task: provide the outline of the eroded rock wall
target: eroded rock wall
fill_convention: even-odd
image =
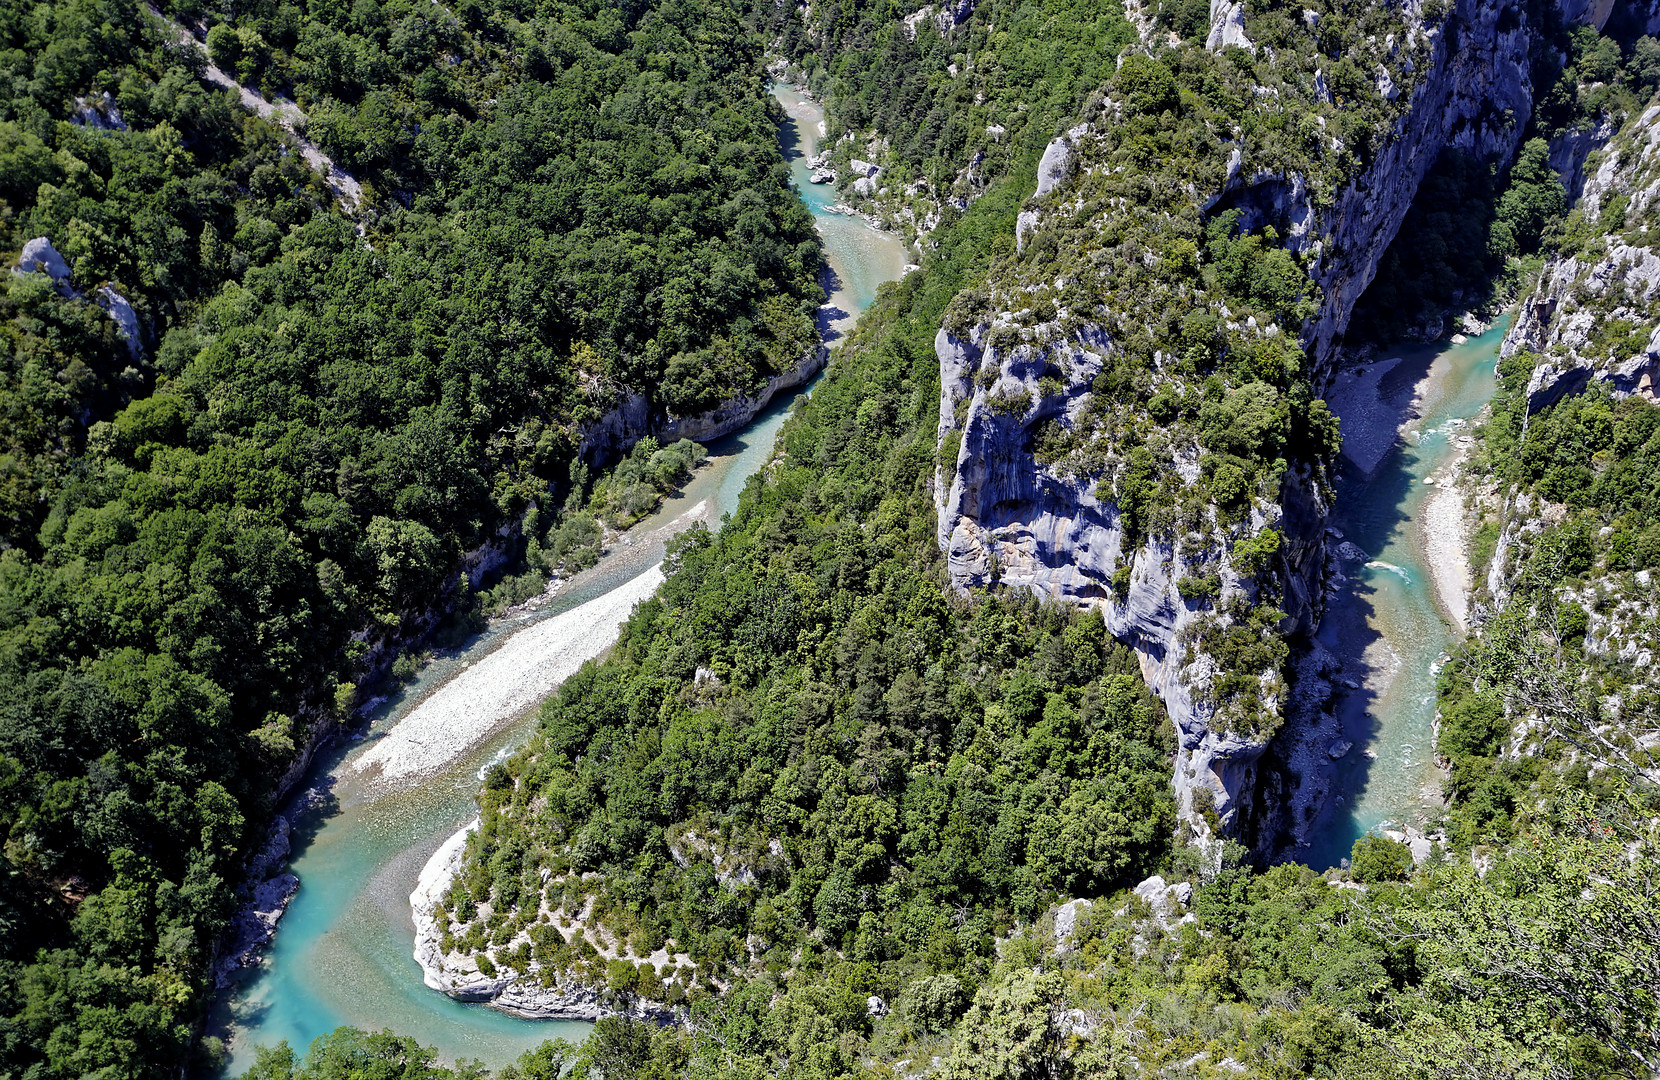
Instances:
[[[1643,223],[1660,218],[1660,105],[1655,103],[1615,134],[1606,123],[1585,136],[1575,135],[1573,149],[1583,173],[1569,189],[1580,188],[1576,209],[1585,221],[1599,223],[1596,239],[1547,263],[1533,292],[1523,301],[1500,349],[1505,358],[1526,350],[1542,357],[1528,385],[1528,411],[1534,413],[1600,380],[1615,397],[1636,394],[1655,400],[1660,390],[1660,327],[1649,314],[1660,295],[1660,254],[1645,239],[1653,233],[1640,229]],[[1621,322],[1646,339],[1639,346],[1628,333],[1610,341],[1606,329]]]
[[[1325,237],[1312,275],[1324,294],[1320,312],[1305,331],[1309,355],[1320,378],[1330,378],[1337,346],[1359,298],[1369,286],[1425,175],[1445,148],[1456,148],[1476,158],[1508,160],[1514,154],[1534,101],[1529,54],[1536,32],[1514,8],[1496,0],[1461,0],[1440,25],[1422,21],[1422,3],[1410,3],[1408,38],[1419,35],[1433,44],[1432,63],[1415,90],[1410,107],[1368,168],[1341,192],[1313,231]]]
[[[1268,733],[1240,733],[1218,724],[1206,691],[1214,674],[1209,658],[1183,640],[1203,605],[1184,601],[1176,583],[1189,574],[1215,573],[1227,592],[1252,593],[1252,583],[1233,570],[1227,550],[1185,546],[1181,538],[1126,542],[1120,509],[1097,481],[1039,460],[1036,444],[1043,426],[1079,424],[1112,341],[1100,328],[1086,327],[1060,346],[999,352],[986,344],[999,312],[960,338],[942,329],[935,343],[942,375],[939,446],[945,452],[936,487],[940,542],[956,587],[966,590],[996,580],[1061,602],[1100,609],[1114,635],[1136,649],[1149,685],[1161,696],[1180,736],[1174,780],[1184,818],[1195,826],[1206,803],[1214,804],[1223,824],[1303,817],[1302,808],[1246,815]],[[1529,58],[1533,27],[1499,0],[1461,0],[1438,24],[1423,20],[1421,3],[1407,4],[1395,62],[1409,74],[1420,56],[1406,106],[1368,164],[1322,206],[1315,206],[1304,177],[1244,168],[1237,142],[1221,173],[1222,189],[1195,193],[1202,210],[1223,206],[1244,209],[1248,225],[1278,220],[1320,290],[1319,308],[1302,333],[1317,386],[1331,374],[1340,337],[1434,160],[1450,146],[1480,157],[1510,157],[1532,106]],[[1307,469],[1287,469],[1275,501],[1257,504],[1239,537],[1275,527],[1284,537],[1276,568],[1285,636],[1305,638],[1317,623],[1325,601],[1326,506],[1319,482]],[[1065,208],[1067,177],[1089,165],[1078,158],[1087,127],[1061,135],[1043,156],[1039,191],[1020,216],[1021,249],[1051,207]],[[1247,24],[1237,3],[1213,3],[1213,47],[1245,46]],[[1198,474],[1197,452],[1177,449],[1176,468]],[[1399,90],[1380,64],[1380,95],[1392,101]],[[1279,799],[1319,798],[1282,782]],[[1283,709],[1286,694],[1265,685],[1264,697]],[[1129,566],[1129,581],[1114,589],[1114,575]],[[1329,93],[1316,76],[1315,93]]]
[[[1177,729],[1182,749],[1175,784],[1183,813],[1194,812],[1194,793],[1204,787],[1218,810],[1226,814],[1250,790],[1251,768],[1262,744],[1211,724],[1214,710],[1203,693],[1213,674],[1208,656],[1185,649],[1180,637],[1204,606],[1183,599],[1176,584],[1185,573],[1217,571],[1224,587],[1245,590],[1251,586],[1208,546],[1191,549],[1179,538],[1127,542],[1122,513],[1092,477],[1069,474],[1037,463],[1033,452],[1035,433],[1046,422],[1078,423],[1109,343],[1101,335],[1086,333],[1062,356],[1021,349],[1006,357],[979,344],[983,328],[961,341],[942,328],[935,339],[941,369],[940,443],[960,429],[961,443],[951,476],[942,463],[936,479],[937,534],[955,585],[965,590],[1000,582],[1059,602],[1100,609],[1110,633],[1136,650],[1146,682],[1163,701]],[[1024,399],[1037,401],[1031,409],[1017,413],[998,403]],[[1055,394],[1042,383],[1064,370],[1064,389]],[[1129,568],[1128,584],[1115,590],[1114,576],[1122,568]],[[978,371],[998,372],[996,380],[979,381]],[[1274,523],[1261,517],[1258,528]]]

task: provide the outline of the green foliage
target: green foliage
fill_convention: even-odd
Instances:
[[[1407,846],[1369,832],[1358,839],[1352,847],[1350,873],[1355,880],[1371,884],[1406,880],[1413,867],[1413,857]]]
[[[1123,59],[1114,82],[1115,87],[1124,97],[1126,104],[1136,112],[1154,115],[1176,110],[1180,103],[1179,87],[1170,69],[1154,58],[1141,54],[1130,54]]]
[[[1544,139],[1534,138],[1524,144],[1510,170],[1507,188],[1497,203],[1492,244],[1498,254],[1530,254],[1537,249],[1547,227],[1565,214],[1567,202],[1561,179],[1549,162],[1550,148]]]
[[[643,518],[660,504],[664,496],[680,487],[708,454],[700,444],[684,439],[662,449],[654,438],[647,436],[639,441],[609,475],[596,484],[589,507],[615,528],[625,528]]]
[[[1299,325],[1317,310],[1313,286],[1290,252],[1275,244],[1279,237],[1272,226],[1266,226],[1259,232],[1246,232],[1241,228],[1242,210],[1230,209],[1214,217],[1206,224],[1205,235],[1207,263],[1224,293],[1232,299],[1256,305],[1278,323],[1290,326]]]
[[[1640,569],[1660,563],[1650,561],[1660,554],[1644,536],[1660,519],[1660,494],[1651,481],[1660,467],[1660,407],[1635,396],[1615,401],[1604,391],[1571,396],[1532,419],[1510,474],[1543,497],[1578,511],[1590,511],[1616,529],[1619,568]]]
[[[1388,1039],[1408,1069],[1432,1075],[1451,1056],[1471,1075],[1496,1068],[1515,1076],[1549,1076],[1584,1070],[1613,1075],[1638,1073],[1660,1062],[1660,1035],[1653,1022],[1660,999],[1660,912],[1655,909],[1654,871],[1657,842],[1651,815],[1638,791],[1632,790],[1600,807],[1582,796],[1564,799],[1483,877],[1471,863],[1461,860],[1436,875],[1424,904],[1402,910],[1401,927],[1416,939],[1416,958],[1426,974],[1422,985],[1406,1004],[1405,1021]]]
[[[759,45],[724,4],[609,10],[470,3],[453,17],[430,5],[253,4],[208,11],[208,49],[229,73],[267,94],[288,93],[309,113],[309,133],[365,184],[361,223],[348,220],[288,137],[197,77],[200,61],[145,5],[124,0],[69,0],[0,10],[0,225],[8,251],[46,235],[64,255],[83,298],[108,283],[134,304],[144,350],[136,359],[96,303],[60,294],[42,274],[6,275],[0,295],[0,830],[6,841],[0,868],[0,1075],[130,1077],[176,1075],[207,999],[206,966],[232,907],[231,884],[298,746],[350,708],[337,689],[386,674],[411,675],[433,611],[461,607],[451,637],[477,627],[470,588],[458,586],[463,554],[511,533],[514,521],[585,482],[577,451],[584,429],[629,389],[645,394],[654,415],[686,415],[757,388],[816,348],[818,242],[776,151],[774,108],[756,76]],[[591,561],[598,524],[576,512],[528,529],[533,571]],[[682,446],[646,456],[635,479],[655,493],[677,484],[698,455]],[[71,122],[80,106],[109,93],[127,130]],[[169,9],[193,22],[200,4]]]
[[[931,342],[947,300],[983,268],[1009,227],[1008,202],[987,196],[923,267],[887,289],[830,372],[781,432],[778,461],[747,487],[736,512],[718,535],[695,529],[670,546],[667,582],[624,628],[610,660],[576,674],[544,708],[536,736],[507,766],[515,781],[482,792],[483,820],[461,875],[470,897],[531,911],[549,871],[549,905],[579,911],[575,873],[598,870],[594,919],[627,940],[665,939],[709,976],[740,986],[786,972],[792,993],[815,994],[845,963],[816,958],[827,947],[868,972],[865,991],[900,999],[922,1034],[949,1023],[993,960],[994,937],[1064,894],[1099,892],[1142,877],[1162,860],[1173,815],[1161,711],[1099,619],[988,595],[972,601],[944,597],[930,490],[939,377]],[[858,422],[873,399],[900,419],[891,428]],[[548,963],[585,978],[583,965],[556,943]],[[865,1024],[862,995],[850,1014]]]

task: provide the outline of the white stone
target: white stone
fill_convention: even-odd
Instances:
[[[1210,52],[1219,52],[1230,46],[1237,46],[1255,53],[1255,46],[1246,35],[1244,25],[1244,0],[1210,0],[1211,28],[1207,36],[1205,48]]]
[[[143,349],[139,339],[139,326],[136,314],[131,304],[118,292],[108,284],[99,289],[95,299],[99,306],[107,312],[116,326],[118,334],[125,342],[132,357],[137,358]]]
[[[1055,913],[1055,937],[1058,949],[1065,951],[1071,947],[1071,941],[1075,934],[1080,916],[1094,905],[1089,899],[1078,898],[1058,906]]]
[[[15,273],[43,272],[61,287],[67,287],[71,269],[47,237],[37,237],[25,243]]]

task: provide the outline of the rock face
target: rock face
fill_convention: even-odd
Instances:
[[[279,922],[300,886],[300,880],[293,874],[279,869],[287,859],[290,849],[290,823],[280,815],[274,822],[265,844],[251,861],[246,879],[237,892],[242,905],[233,916],[214,966],[215,983],[220,989],[228,986],[242,969],[257,966],[264,950],[274,936]]]
[[[645,396],[637,392],[628,393],[617,405],[585,429],[578,453],[582,461],[592,466],[599,466],[624,454],[641,439],[651,435],[666,444],[685,439],[704,442],[719,438],[743,428],[781,392],[804,385],[824,367],[828,360],[828,348],[821,346],[803,358],[796,368],[769,378],[756,396],[741,395],[708,412],[686,417],[673,417],[653,411]]]
[[[1203,607],[1181,598],[1176,581],[1189,572],[1217,572],[1224,588],[1251,591],[1226,560],[1208,549],[1187,551],[1182,541],[1150,540],[1127,549],[1119,507],[1098,495],[1093,478],[1064,475],[1037,463],[1032,448],[1035,429],[1050,420],[1077,422],[1101,368],[1106,339],[1085,333],[1063,357],[1020,349],[1008,357],[978,345],[982,330],[961,341],[942,329],[935,338],[941,370],[940,445],[957,430],[957,414],[964,413],[954,476],[936,476],[937,536],[954,582],[962,590],[998,581],[1052,599],[1100,609],[1110,633],[1136,650],[1146,682],[1164,702],[1181,739],[1175,783],[1182,812],[1195,812],[1194,793],[1202,787],[1219,813],[1230,813],[1234,799],[1248,790],[1252,765],[1263,746],[1246,737],[1212,728],[1213,709],[1205,697],[1212,673],[1204,656],[1191,661],[1179,638]],[[1067,373],[1063,390],[1047,394],[1043,380],[1058,370]],[[1114,574],[1129,566],[1127,590],[1114,592]],[[1256,517],[1256,528],[1282,523],[1277,507],[1273,518]],[[999,373],[987,386],[976,376],[981,369]]]
[[[1202,653],[1194,660],[1180,638],[1202,606],[1183,601],[1176,582],[1190,573],[1215,573],[1224,591],[1252,592],[1221,553],[1184,549],[1182,539],[1147,541],[1127,550],[1119,509],[1090,479],[1067,475],[1039,462],[1032,447],[1041,424],[1072,425],[1081,415],[1110,344],[1103,332],[1088,327],[1040,355],[1022,348],[1006,355],[986,346],[995,315],[960,338],[942,329],[935,341],[941,375],[939,444],[948,458],[952,439],[961,439],[937,475],[938,539],[955,585],[964,590],[996,580],[1055,600],[1100,610],[1113,634],[1136,650],[1149,686],[1162,698],[1180,737],[1174,779],[1182,816],[1196,827],[1208,797],[1225,827],[1238,825],[1252,797],[1264,738],[1219,729],[1206,694],[1213,673]],[[1368,166],[1321,209],[1313,204],[1301,175],[1246,174],[1235,147],[1221,191],[1194,196],[1207,211],[1221,203],[1244,212],[1244,227],[1278,221],[1289,247],[1309,259],[1322,302],[1302,335],[1319,385],[1330,377],[1340,339],[1356,301],[1370,284],[1426,173],[1445,148],[1456,147],[1478,157],[1510,157],[1532,106],[1529,60],[1532,29],[1497,0],[1458,0],[1443,22],[1425,23],[1416,4],[1406,8],[1406,36],[1415,56],[1428,55],[1390,133]],[[1248,525],[1249,533],[1276,527],[1284,537],[1279,560],[1286,635],[1307,635],[1317,623],[1325,600],[1325,507],[1314,479],[1292,468],[1285,476],[1277,505],[1257,506]],[[1051,142],[1041,159],[1037,191],[1016,224],[1020,250],[1076,169],[1074,145],[1084,127]],[[1240,3],[1214,0],[1207,48],[1249,47]],[[1176,467],[1197,473],[1198,461],[1178,457]],[[1127,566],[1129,579],[1114,590],[1114,576]],[[1330,737],[1309,751],[1324,758]],[[1388,98],[1397,91],[1393,80],[1379,90]]]
[[[139,337],[140,328],[137,316],[130,302],[112,287],[106,285],[99,288],[95,301],[99,306],[107,312],[116,326],[117,332],[126,344],[130,354],[135,360],[142,353],[142,347]]]
[[[76,110],[72,117],[71,122],[99,130],[112,131],[125,131],[129,128],[125,122],[113,97],[107,90],[98,97],[76,97]]]
[[[1529,71],[1530,28],[1524,22],[1506,18],[1507,7],[1495,0],[1461,0],[1441,26],[1417,23],[1408,31],[1433,43],[1433,61],[1415,91],[1407,111],[1366,172],[1345,188],[1311,235],[1330,232],[1331,244],[1321,252],[1313,274],[1325,297],[1321,309],[1305,333],[1310,355],[1321,378],[1330,377],[1336,343],[1346,328],[1356,301],[1370,284],[1388,246],[1392,242],[1425,174],[1445,148],[1457,148],[1477,158],[1499,157],[1508,160],[1521,138],[1521,123],[1506,120],[1531,114],[1533,95]]]
[[[73,292],[69,282],[70,269],[67,263],[52,244],[49,238],[39,237],[30,240],[23,247],[18,264],[13,273],[44,272],[58,285],[60,291]]]
[[[51,278],[60,294],[67,298],[79,299],[80,295],[71,284],[71,268],[47,237],[36,237],[25,244],[13,273],[22,274],[40,272]],[[142,354],[139,319],[131,303],[112,286],[107,284],[100,286],[92,300],[111,317],[133,360]]]
[[[1047,145],[1038,165],[1037,186],[1033,197],[1034,201],[1042,200],[1070,175],[1073,166],[1074,154],[1073,140],[1087,130],[1087,126],[1079,126]],[[1023,251],[1028,237],[1039,217],[1036,209],[1026,209],[1019,214],[1016,227],[1017,249]]]
[[[1246,35],[1244,25],[1244,0],[1210,0],[1211,26],[1206,42],[1206,49],[1215,52],[1231,46],[1241,47],[1255,53],[1255,47]]]
[[[1534,292],[1522,303],[1500,350],[1506,358],[1524,350],[1541,354],[1545,359],[1533,372],[1527,391],[1529,412],[1536,412],[1588,387],[1592,380],[1602,381],[1615,396],[1638,394],[1655,401],[1660,389],[1660,327],[1656,327],[1638,352],[1597,342],[1606,324],[1621,319],[1635,326],[1648,326],[1651,306],[1660,291],[1660,256],[1650,247],[1628,245],[1616,231],[1604,244],[1590,246],[1574,256],[1549,261]],[[1606,124],[1586,135],[1577,133],[1558,143],[1569,148],[1552,158],[1577,159],[1587,171],[1579,184],[1578,208],[1588,221],[1596,221],[1615,199],[1625,199],[1624,218],[1633,222],[1660,210],[1660,104],[1647,109],[1614,140]]]

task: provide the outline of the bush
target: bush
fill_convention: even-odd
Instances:
[[[1413,858],[1410,849],[1405,845],[1371,833],[1358,838],[1352,849],[1350,873],[1355,880],[1370,884],[1405,880],[1412,870]]]

